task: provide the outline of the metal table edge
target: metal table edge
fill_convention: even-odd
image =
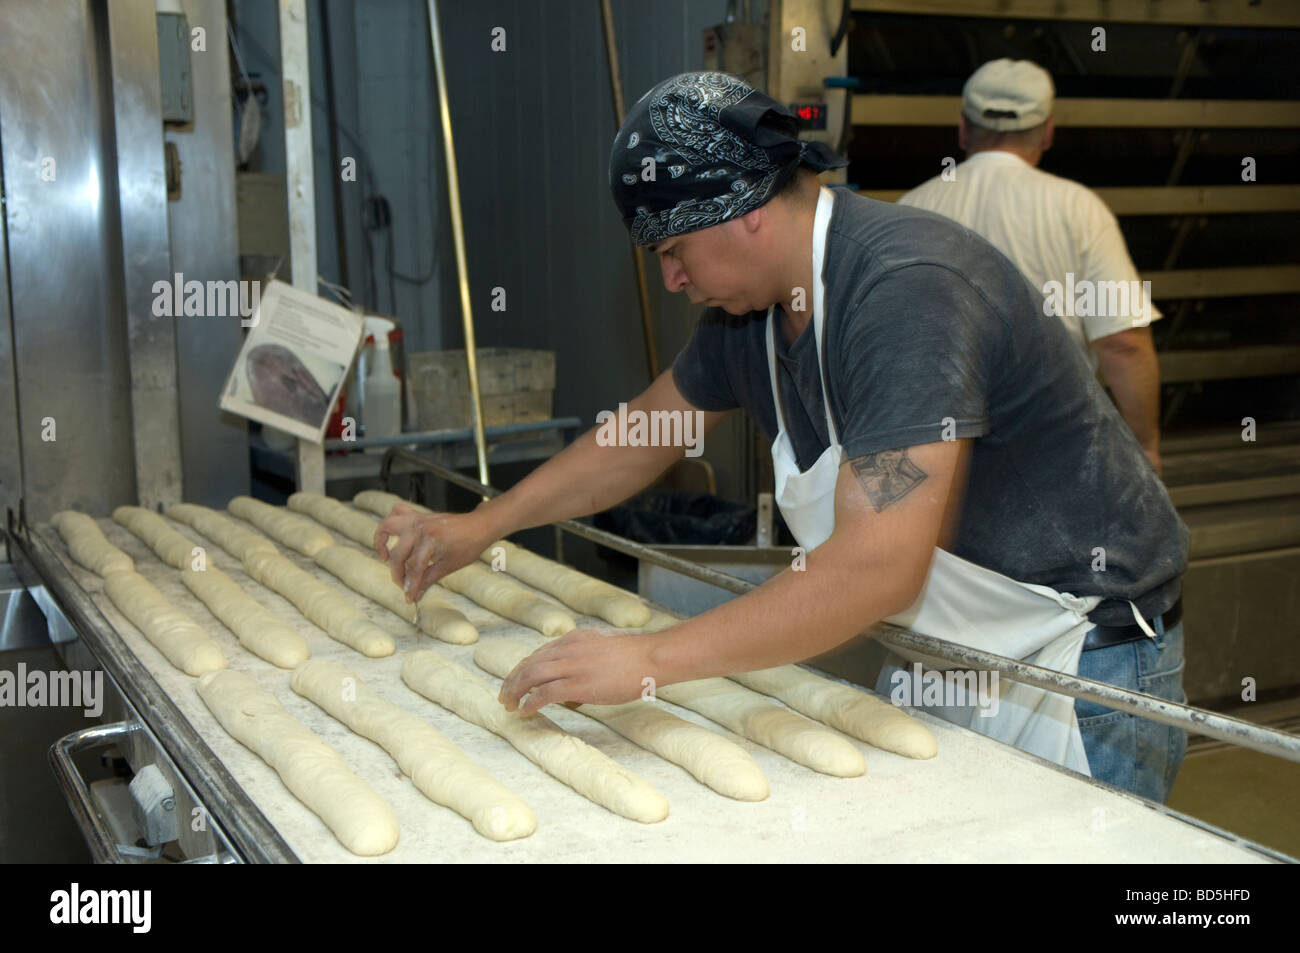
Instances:
[[[244,860],[262,863],[301,863],[300,859],[204,741],[192,725],[113,628],[97,606],[55,554],[49,543],[32,526],[15,527],[12,511],[6,532],[11,560],[26,587],[43,586],[81,636],[85,644],[136,713],[140,715],[207,810],[212,813]]]

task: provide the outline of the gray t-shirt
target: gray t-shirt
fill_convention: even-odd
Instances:
[[[827,293],[824,352],[832,414],[848,458],[942,440],[950,417],[949,437],[974,438],[962,515],[952,553],[1017,580],[1080,595],[1104,596],[1090,618],[1101,624],[1132,624],[1131,599],[1147,619],[1162,614],[1177,600],[1190,537],[1141,448],[1056,318],[1043,315],[1041,299],[1007,258],[973,232],[939,215],[836,191],[822,272]],[[744,407],[771,439],[778,431],[766,357],[764,316],[754,312],[745,323],[711,308],[673,364],[675,383],[688,402],[705,411]],[[829,445],[811,322],[792,346],[776,333],[778,372],[787,429],[801,469],[807,470]]]

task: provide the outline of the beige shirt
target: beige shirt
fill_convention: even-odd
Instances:
[[[898,202],[929,210],[951,218],[980,234],[1014,262],[1043,298],[1045,314],[1057,314],[1096,371],[1099,359],[1087,343],[1161,318],[1161,313],[1151,304],[1149,287],[1142,284],[1127,250],[1115,216],[1097,195],[1079,183],[1043,172],[1011,152],[985,151],[974,154],[954,168],[951,182],[938,175],[904,195]]]

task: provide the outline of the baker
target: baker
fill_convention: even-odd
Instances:
[[[799,662],[829,651],[885,618],[938,637],[1182,702],[1179,595],[1189,536],[1143,452],[1055,318],[1046,318],[1015,266],[976,234],[941,216],[821,187],[816,173],[846,164],[825,146],[797,139],[797,120],[787,108],[727,74],[687,72],[657,85],[632,107],[612,146],[609,184],[633,240],[658,255],[665,285],[707,309],[673,366],[628,405],[630,411],[702,411],[706,437],[728,411],[742,406],[771,438],[777,505],[807,557],[747,594],[657,633],[611,635],[579,629],[541,648],[513,670],[500,691],[505,707],[528,714],[552,703],[618,704],[641,697],[645,677],[660,685]],[[401,506],[381,524],[374,545],[414,600],[440,577],[474,560],[492,541],[519,530],[603,510],[641,491],[684,453],[680,446],[600,446],[591,430],[507,492],[465,514],[422,514]],[[975,709],[937,713],[1060,764],[1159,800],[1165,800],[1186,743],[1183,732],[1120,712],[1077,713],[1072,699],[1004,681],[995,717]]]

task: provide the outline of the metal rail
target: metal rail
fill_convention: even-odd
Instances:
[[[325,450],[349,450],[383,446],[437,445],[462,442],[474,438],[473,428],[459,428],[413,432],[405,432],[397,435],[349,440],[339,439],[329,439],[324,442]],[[538,421],[533,421],[491,426],[485,428],[484,433],[487,438],[510,436],[554,430],[575,430],[582,424],[579,417],[564,417]]]
[[[1087,700],[1161,723],[1300,763],[1300,736],[1259,726],[1246,721],[1056,671],[918,633],[886,623],[879,623],[864,633],[893,648],[907,648],[963,665],[995,671],[1012,681]],[[561,529],[610,548],[736,594],[743,594],[757,587],[755,583],[665,553],[605,531],[571,520],[564,520],[553,524]],[[380,474],[386,488],[392,459],[402,459],[441,478],[490,499],[502,492],[446,467],[428,461],[397,447],[386,452]]]
[[[57,782],[90,850],[94,864],[124,863],[115,839],[98,812],[89,789],[73,761],[73,753],[120,742],[137,730],[137,726],[126,721],[109,724],[92,726],[72,733],[56,741],[49,749],[49,760]]]

